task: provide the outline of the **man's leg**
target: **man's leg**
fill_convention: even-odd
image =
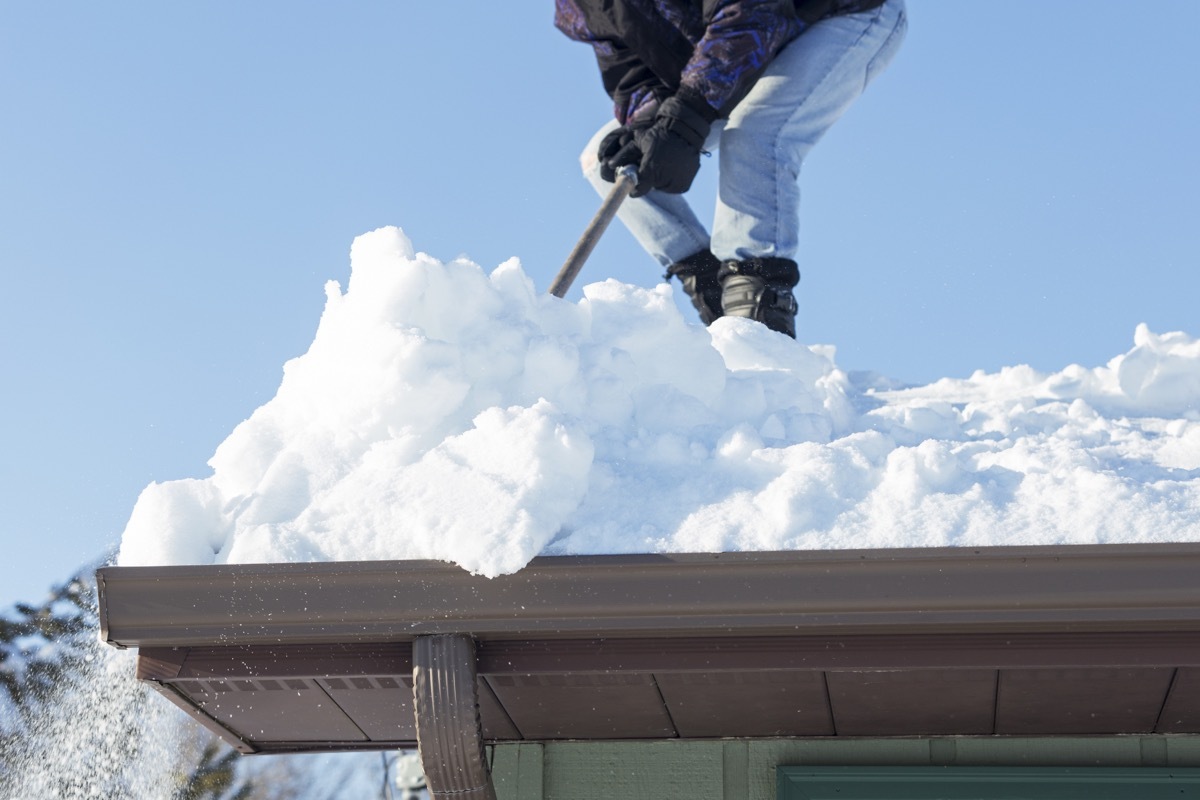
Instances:
[[[884,5],[864,13],[831,18],[817,23],[782,50],[744,100],[735,108],[721,136],[719,152],[719,193],[712,238],[712,251],[722,261],[767,258],[795,260],[798,246],[800,189],[797,183],[802,163],[814,145],[861,94],[869,82],[889,64],[904,37],[906,22],[903,0],[889,0]]]

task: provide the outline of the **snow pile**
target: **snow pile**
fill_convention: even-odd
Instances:
[[[513,260],[489,274],[466,260],[444,264],[417,252],[399,229],[387,227],[356,239],[348,288],[328,284],[326,308],[310,351],[286,364],[278,395],[236,428],[211,459],[212,477],[151,485],[142,493],[125,533],[118,562],[124,565],[375,559],[442,559],[489,577],[518,570],[535,555],[1200,540],[1200,342],[1180,332],[1158,336],[1140,326],[1131,351],[1094,370],[1075,366],[1050,375],[1020,367],[903,390],[876,389],[839,371],[831,348],[803,346],[745,320],[723,319],[706,329],[680,316],[668,285],[646,290],[610,281],[586,286],[584,300],[573,304],[539,293]]]

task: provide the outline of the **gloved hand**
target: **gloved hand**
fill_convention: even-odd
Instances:
[[[633,142],[625,146],[609,159],[614,169],[629,163],[638,163],[638,186],[631,193],[631,197],[639,197],[654,189],[680,195],[689,189],[699,169],[701,152],[711,127],[712,117],[697,105],[678,94],[661,103],[652,126],[633,131]],[[635,150],[640,157],[640,161],[634,161]]]
[[[636,130],[647,127],[645,125],[632,127],[623,125],[606,135],[601,141],[597,152],[597,156],[600,164],[600,174],[603,180],[610,182],[615,182],[617,172],[623,165],[640,163],[642,155],[635,143]],[[618,164],[618,155],[621,159]]]

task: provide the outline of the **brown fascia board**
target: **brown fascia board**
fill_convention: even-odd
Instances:
[[[809,551],[751,553],[540,557],[515,574],[488,579],[439,561],[394,561],[102,568],[98,572],[102,640],[117,647],[152,647],[404,642],[421,635],[468,633],[479,640],[802,635],[1168,631],[1200,631],[1200,543],[1169,544]]]

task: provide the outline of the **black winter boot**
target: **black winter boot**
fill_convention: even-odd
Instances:
[[[670,266],[663,279],[669,281],[671,277],[678,277],[685,293],[689,296],[703,323],[707,326],[722,315],[721,297],[722,291],[718,276],[721,264],[709,250],[704,249]]]
[[[734,260],[723,262],[717,276],[722,288],[722,307],[725,315],[749,318],[765,324],[770,329],[795,338],[795,322],[797,304],[791,290],[799,283],[800,276],[797,264],[789,259],[765,257],[740,261]]]

